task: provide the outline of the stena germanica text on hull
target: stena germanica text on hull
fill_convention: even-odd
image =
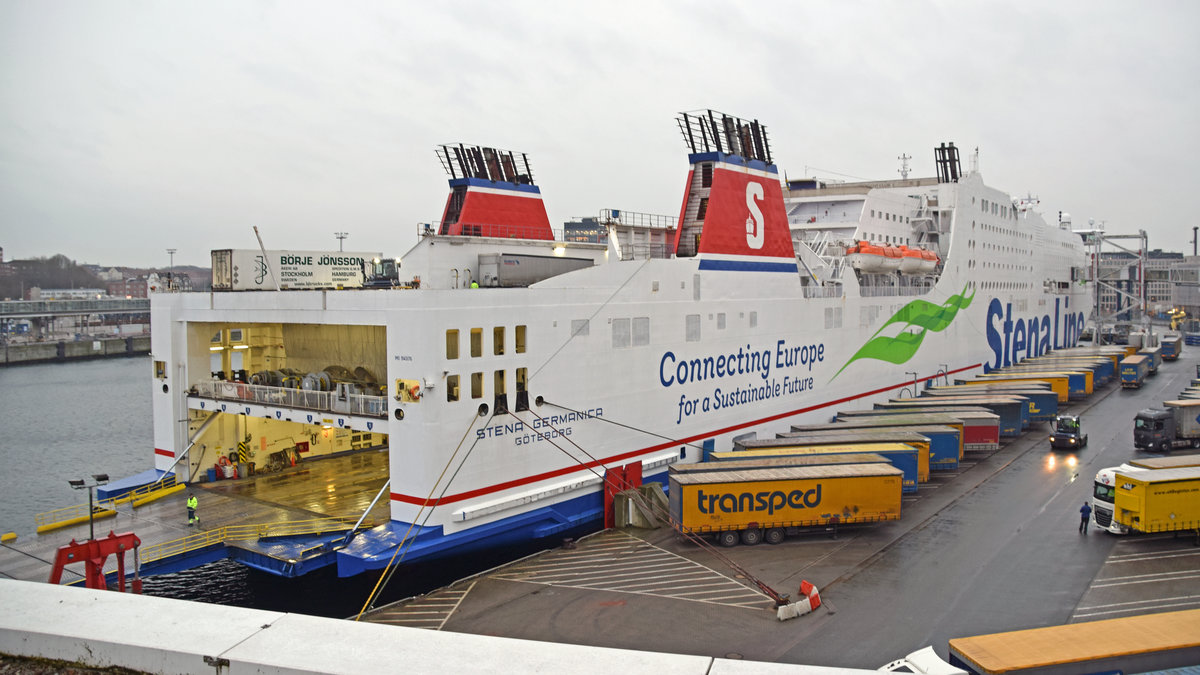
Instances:
[[[357,537],[337,555],[340,575],[384,567],[402,542],[408,561],[548,536],[602,519],[605,473],[664,483],[671,463],[701,461],[708,450],[729,450],[735,437],[769,438],[795,424],[826,421],[839,409],[859,409],[917,383],[978,372],[1076,343],[1090,303],[1090,287],[1080,281],[1088,263],[1081,237],[1062,224],[1047,224],[1031,205],[985,184],[977,171],[963,172],[954,145],[936,147],[937,177],[857,183],[781,182],[764,125],[708,110],[681,114],[678,123],[690,155],[680,216],[668,219],[605,210],[595,222],[594,243],[556,239],[525,155],[478,146],[446,145],[437,149],[452,187],[440,223],[424,227],[418,243],[398,261],[363,261],[365,277],[316,288],[287,290],[307,256],[252,251],[257,260],[223,269],[243,290],[157,294],[152,301],[155,467],[191,481],[202,477],[217,456],[239,449],[263,469],[357,448],[386,446],[391,521]]]

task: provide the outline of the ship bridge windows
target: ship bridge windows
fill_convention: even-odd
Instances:
[[[505,354],[505,328],[502,326],[493,327],[493,354],[498,356]]]
[[[515,353],[521,354],[526,352],[526,325],[516,325],[514,333],[514,349]]]
[[[446,358],[449,360],[455,360],[459,358],[459,331],[456,329],[448,329],[446,332]]]
[[[471,374],[471,395],[472,399],[479,399],[483,397],[483,372],[475,372]]]
[[[448,375],[446,379],[446,384],[447,402],[454,402],[459,400],[459,396],[460,376],[456,374],[454,375]]]

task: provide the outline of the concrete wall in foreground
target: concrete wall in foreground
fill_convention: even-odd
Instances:
[[[19,581],[0,579],[0,653],[21,657],[53,659],[93,667],[120,667],[151,673],[249,673],[272,674],[406,672],[463,674],[507,672],[684,675],[747,675],[751,673],[835,675],[875,672],[843,669],[741,661],[520,640],[374,624]]]
[[[150,348],[150,338],[147,334],[142,336],[64,341],[25,343],[11,343],[0,349],[0,366],[33,363],[101,358],[120,357],[147,354]]]

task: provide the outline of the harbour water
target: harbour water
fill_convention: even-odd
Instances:
[[[0,532],[15,532],[22,538],[35,536],[35,513],[87,502],[87,492],[72,490],[66,481],[105,472],[115,479],[145,471],[153,466],[153,439],[150,408],[151,378],[148,356],[0,368]],[[376,573],[340,580],[333,569],[319,570],[298,579],[283,579],[224,560],[188,571],[144,579],[144,592],[148,595],[341,618],[357,614],[379,578]],[[531,545],[439,562],[407,566],[389,581],[376,605],[419,594],[536,551],[539,546]]]

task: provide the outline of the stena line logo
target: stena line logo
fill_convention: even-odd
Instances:
[[[821,501],[821,483],[808,490],[772,491],[714,494],[707,494],[702,490],[697,490],[697,506],[701,514],[766,512],[770,516],[777,510],[787,507],[798,509],[817,507]]]
[[[749,214],[746,220],[746,238],[747,244],[751,249],[758,250],[762,248],[765,240],[765,233],[763,225],[763,215],[757,201],[764,199],[764,187],[759,183],[750,180],[746,186],[746,203]]]

